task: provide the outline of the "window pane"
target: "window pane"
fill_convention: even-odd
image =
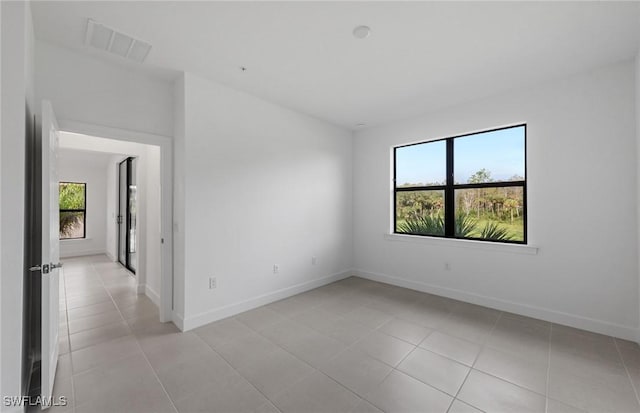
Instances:
[[[400,191],[396,193],[396,224],[395,232],[400,233],[420,234],[429,235],[439,235],[444,236],[444,190],[434,190],[432,191]]]
[[[85,209],[85,184],[79,183],[60,183],[59,188],[59,204],[61,210]]]
[[[523,196],[524,191],[522,186],[511,187],[460,189],[455,191],[456,222],[456,236],[461,237],[508,241],[524,241],[524,225],[523,212],[524,200]]]
[[[481,133],[454,139],[454,175],[456,184],[524,180],[525,174],[525,126],[511,128]]]
[[[399,187],[437,185],[445,185],[446,177],[446,141],[436,141],[421,144],[395,148],[396,184]]]
[[[80,238],[84,238],[84,212],[76,212],[60,211],[60,239]]]

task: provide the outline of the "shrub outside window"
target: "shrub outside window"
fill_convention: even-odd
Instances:
[[[86,238],[86,183],[59,182],[59,210],[60,214],[59,227],[59,239],[77,239]]]
[[[526,244],[527,240],[526,211],[526,124],[507,127],[430,141],[394,147],[394,233],[416,235]]]

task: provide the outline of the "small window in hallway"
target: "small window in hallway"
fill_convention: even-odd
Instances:
[[[59,235],[60,239],[79,239],[86,238],[86,183],[64,182],[59,182],[59,207],[60,211],[59,226]]]

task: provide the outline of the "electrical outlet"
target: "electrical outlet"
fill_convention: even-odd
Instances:
[[[317,257],[313,256],[311,259],[311,263],[312,265],[316,265],[317,263]]]
[[[216,289],[217,287],[217,279],[214,277],[210,277],[209,280],[209,289]]]
[[[273,266],[273,273],[276,274],[279,272],[279,265],[275,264]]]

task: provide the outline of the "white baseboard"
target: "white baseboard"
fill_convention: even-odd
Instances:
[[[173,315],[172,320],[172,321],[176,326],[180,330],[184,332],[185,331],[184,326],[184,316],[174,311],[172,314]]]
[[[85,256],[96,255],[101,255],[103,254],[108,255],[106,251],[104,250],[88,250],[84,251],[68,251],[63,253],[61,250],[60,257],[63,258],[69,258]]]
[[[154,304],[159,307],[160,305],[160,297],[158,293],[147,285],[145,285],[145,291],[146,296],[148,296]]]
[[[371,272],[363,270],[354,270],[354,275],[363,278],[388,284],[437,295],[487,307],[560,324],[632,341],[640,342],[640,333],[639,329],[631,327],[549,309],[514,302],[464,291],[396,277],[384,274]]]
[[[137,284],[136,289],[137,294],[142,295],[140,294],[145,294],[146,290],[146,285],[144,284]]]
[[[353,270],[346,271],[292,286],[256,297],[237,303],[218,308],[189,317],[184,319],[178,315],[174,315],[174,321],[178,327],[183,331],[188,331],[203,325],[241,313],[294,295],[338,281],[353,275]]]

